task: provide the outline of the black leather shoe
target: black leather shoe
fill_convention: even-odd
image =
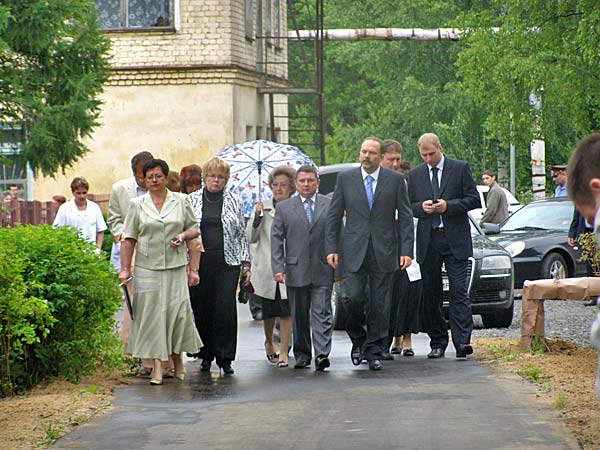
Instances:
[[[318,356],[315,360],[315,370],[319,371],[323,371],[327,368],[330,367],[330,362],[327,356]]]
[[[445,355],[445,350],[442,348],[438,348],[433,348],[427,356],[428,358],[432,359],[443,358]]]
[[[457,350],[456,351],[456,357],[459,358],[464,358],[473,353],[473,349],[471,345],[467,344],[461,344],[463,345],[459,345]]]
[[[231,362],[229,361],[220,361],[222,362],[217,362],[217,364],[222,370],[224,374],[229,374],[227,375],[234,374],[234,370],[231,366]]]
[[[295,369],[299,369],[306,368],[310,366],[310,362],[304,359],[300,359],[298,360],[297,360],[294,366]]]
[[[392,355],[397,354],[402,354],[402,348],[396,347],[392,347],[390,352]]]
[[[374,359],[370,361],[369,362],[369,370],[378,371],[376,370],[381,370],[383,369],[383,365],[380,359]]]
[[[382,360],[394,360],[394,356],[389,352],[385,351],[386,352],[382,352]]]
[[[351,360],[353,365],[357,366],[361,364],[362,359],[361,352],[362,354],[361,347],[357,345],[353,345],[351,352]]]

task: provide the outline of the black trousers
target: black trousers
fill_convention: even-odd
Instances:
[[[199,273],[200,279],[200,284],[190,289],[190,298],[197,328],[203,343],[199,356],[203,359],[229,362],[235,359],[237,343],[237,316],[236,291],[240,273],[240,266],[231,266],[226,263],[222,252],[204,252],[202,256]]]
[[[452,340],[455,348],[462,344],[469,344],[473,327],[471,304],[467,289],[468,260],[458,260],[453,255],[444,232],[432,230],[432,234],[426,257],[422,265],[424,315],[423,320],[425,328],[430,338],[430,347],[447,349],[448,341],[448,334],[442,306],[442,277],[441,272],[442,264],[444,262],[449,281],[449,317]]]
[[[346,282],[347,291],[349,299],[349,312],[346,325],[346,329],[354,345],[362,348],[363,356],[368,360],[381,359],[382,353],[388,349],[388,338],[390,323],[390,298],[394,272],[384,272],[378,264],[370,241],[364,261],[358,271],[349,273]]]

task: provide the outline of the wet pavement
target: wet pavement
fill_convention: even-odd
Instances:
[[[138,449],[151,450],[227,450],[231,449],[266,450],[388,450],[392,449],[423,450],[539,449],[551,450],[580,448],[558,420],[556,410],[539,407],[533,400],[535,393],[533,386],[510,377],[499,377],[474,361],[457,360],[451,347],[442,360],[427,360],[428,339],[420,334],[413,341],[416,357],[396,356],[396,361],[384,361],[384,371],[371,372],[366,365],[354,367],[349,359],[350,344],[345,332],[335,331],[330,370],[315,373],[314,369],[293,369],[293,357],[289,368],[278,368],[267,361],[263,346],[262,322],[253,322],[245,306],[239,306],[238,358],[234,363],[235,375],[222,375],[214,364],[210,373],[199,372],[199,361],[187,361],[186,381],[166,380],[163,386],[149,386],[147,380],[138,379],[134,384],[116,390],[116,399],[111,410],[59,440],[51,449],[104,450]]]

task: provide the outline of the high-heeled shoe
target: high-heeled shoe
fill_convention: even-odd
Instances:
[[[155,386],[163,385],[164,383],[162,379],[156,379],[152,378],[149,382],[150,385]]]
[[[205,359],[203,359],[201,363],[201,368],[199,369],[203,372],[210,371],[211,365],[212,365],[212,361]]]
[[[180,381],[184,381],[186,372],[184,371],[180,372],[175,372],[175,374],[174,375],[176,379]]]
[[[219,363],[219,361],[217,364],[222,371],[226,374],[234,374],[234,370],[231,366],[231,362],[227,361],[224,361]]]

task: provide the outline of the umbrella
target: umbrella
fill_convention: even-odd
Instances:
[[[303,165],[312,165],[316,167],[313,161],[298,148],[290,145],[263,140],[256,140],[227,147],[216,155],[227,161],[231,168],[229,183],[227,189],[238,194],[241,198],[244,216],[249,218],[255,203],[273,197],[268,184],[268,175],[276,167],[286,165],[296,169]]]

